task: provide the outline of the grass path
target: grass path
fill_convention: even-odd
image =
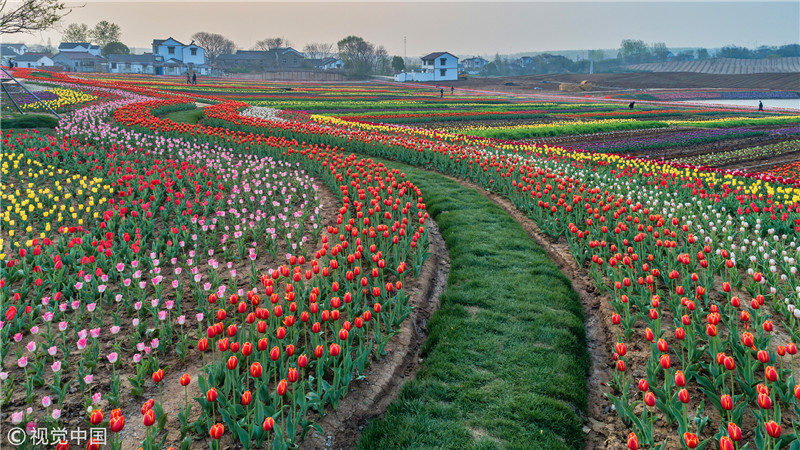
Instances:
[[[434,173],[415,169],[403,164],[386,163],[402,170],[422,191],[429,210],[439,226],[451,256],[451,268],[447,289],[441,298],[441,306],[427,325],[430,333],[422,351],[424,361],[414,379],[406,384],[383,418],[372,421],[363,431],[359,445],[362,449],[419,448],[582,448],[584,439],[581,416],[586,407],[586,378],[589,364],[581,303],[568,280],[514,219],[480,193]]]

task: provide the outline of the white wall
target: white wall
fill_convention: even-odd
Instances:
[[[187,64],[191,63],[197,65],[201,65],[205,63],[204,49],[196,46],[188,46],[183,49],[181,58],[175,58],[180,59]],[[196,55],[191,55],[191,49],[197,49]]]

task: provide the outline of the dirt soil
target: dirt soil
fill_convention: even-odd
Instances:
[[[559,83],[579,83],[584,80],[590,81],[593,86],[590,92],[565,92],[566,95],[581,95],[601,91],[637,90],[652,89],[743,89],[766,90],[800,90],[800,77],[793,73],[777,73],[726,75],[720,75],[682,72],[672,73],[637,73],[601,74],[564,74],[532,75],[508,77],[472,78],[466,80],[438,82],[441,86],[470,89],[489,90],[502,92],[530,94],[545,91],[549,93],[558,92]]]
[[[354,448],[363,428],[371,418],[382,415],[388,406],[398,395],[406,380],[412,378],[423,360],[419,356],[421,347],[427,337],[427,321],[438,308],[440,295],[445,290],[450,266],[450,260],[445,243],[434,221],[430,221],[430,255],[421,269],[419,277],[406,284],[414,310],[385,347],[386,355],[379,360],[372,362],[363,375],[364,379],[353,381],[347,394],[336,409],[316,421],[326,433],[312,432],[300,445],[300,449],[325,449]]]

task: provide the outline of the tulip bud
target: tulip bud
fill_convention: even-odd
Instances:
[[[772,402],[769,396],[764,394],[759,394],[757,398],[757,401],[760,408],[767,410],[772,408]]]
[[[215,402],[217,398],[217,390],[214,388],[212,388],[207,391],[206,395],[207,401],[211,402]]]
[[[244,407],[250,404],[252,400],[252,396],[251,392],[248,390],[242,394],[241,403]]]
[[[254,362],[253,364],[252,362],[250,369],[250,373],[251,377],[256,378],[260,378],[263,372],[262,365],[258,362]]]
[[[737,424],[730,422],[727,429],[728,431],[728,435],[732,441],[737,442],[742,439],[742,433],[741,429]]]
[[[184,387],[189,385],[191,381],[191,378],[189,374],[187,373],[188,374],[183,374],[179,380],[181,385],[184,386]]]
[[[155,413],[152,409],[148,409],[145,413],[143,417],[143,422],[144,426],[148,427],[152,426],[155,422]]]
[[[639,390],[643,392],[647,391],[649,388],[649,384],[646,379],[640,379],[638,385]]]
[[[689,402],[690,400],[689,394],[687,389],[684,388],[679,391],[678,396],[679,400],[683,403],[685,404]]]
[[[644,400],[645,404],[649,407],[653,407],[654,406],[656,402],[655,395],[651,392],[646,392],[644,396]]]
[[[685,376],[682,371],[678,370],[675,373],[674,380],[676,385],[680,387],[684,387],[686,385],[686,381]]]
[[[631,432],[628,436],[627,441],[627,445],[629,450],[638,450],[639,448],[639,444],[638,439],[635,433]]]
[[[694,433],[686,432],[685,432],[683,436],[684,441],[686,445],[689,449],[693,449],[697,447],[698,445],[698,437]]]
[[[663,369],[669,369],[671,366],[670,358],[668,354],[665,354],[660,357],[660,363]]]
[[[730,438],[726,436],[724,436],[720,438],[719,442],[719,446],[720,450],[735,450],[734,444]]]
[[[727,394],[725,394],[720,397],[721,404],[723,409],[727,411],[731,411],[733,408],[733,402],[731,396]]]
[[[266,417],[263,423],[263,430],[268,432],[272,430],[274,427],[275,422],[273,418],[271,417]]]
[[[98,409],[95,409],[91,412],[90,417],[90,421],[92,425],[97,425],[103,421],[103,415],[102,410]]]
[[[224,427],[221,423],[216,423],[216,424],[212,426],[209,432],[210,436],[214,439],[217,440],[221,439],[224,433]]]
[[[164,374],[163,369],[159,369],[152,374],[152,378],[155,383],[159,383],[163,380]]]
[[[782,431],[781,426],[771,419],[770,421],[765,424],[765,428],[768,435],[773,438],[776,439],[780,438]]]

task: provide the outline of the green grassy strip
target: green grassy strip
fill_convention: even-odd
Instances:
[[[446,291],[441,297],[441,305],[428,324],[430,333],[421,353],[425,360],[414,379],[405,384],[398,398],[390,405],[384,418],[372,421],[364,430],[359,443],[360,449],[427,448],[582,448],[584,435],[580,417],[586,406],[588,364],[582,306],[569,281],[515,220],[479,193],[434,173],[395,163],[387,163],[392,167],[397,167],[422,190],[427,207],[440,228],[451,257],[451,268]]]
[[[163,116],[175,122],[193,124],[197,124],[205,115],[204,108],[194,108],[196,109],[191,109],[172,112]]]
[[[781,125],[794,124],[800,124],[800,119],[795,116],[782,118],[778,117],[728,120],[713,121],[681,122],[677,125],[684,126],[710,128],[725,128],[730,127],[753,126]]]
[[[4,114],[0,119],[0,126],[3,129],[17,129],[50,128],[57,127],[59,119],[53,115],[45,114],[35,114],[29,113],[27,114]]]
[[[600,123],[577,124],[571,125],[558,125],[536,128],[507,128],[471,130],[462,133],[474,136],[484,137],[507,140],[523,139],[537,137],[596,133],[613,131],[658,128],[668,127],[668,123],[657,121],[628,121],[624,122]]]

